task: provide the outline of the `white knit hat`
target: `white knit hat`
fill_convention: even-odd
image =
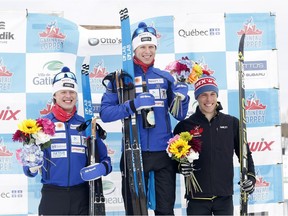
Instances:
[[[135,50],[138,46],[145,45],[150,45],[148,44],[155,45],[157,48],[157,43],[156,30],[152,27],[147,27],[147,26],[144,22],[140,22],[137,29],[134,32],[132,38],[132,42],[133,50]]]
[[[68,67],[63,67],[61,71],[57,74],[55,76],[53,80],[52,88],[52,92],[53,96],[57,91],[63,90],[67,90],[74,91],[77,93],[78,93],[78,87],[76,77],[74,73],[72,73]]]

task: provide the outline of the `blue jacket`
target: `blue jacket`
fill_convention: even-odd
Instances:
[[[155,128],[147,129],[142,128],[142,121],[141,114],[137,114],[137,123],[139,128],[140,138],[140,142],[142,151],[162,151],[166,150],[168,140],[172,137],[171,118],[170,120],[169,108],[175,96],[173,92],[175,87],[174,83],[174,79],[169,72],[160,70],[151,66],[145,74],[137,64],[134,67],[136,81],[140,77],[146,81],[148,91],[155,97],[155,102],[154,111],[156,127]],[[131,109],[129,100],[123,104],[119,104],[117,93],[112,91],[107,90],[102,97],[100,112],[100,116],[103,122],[110,122],[125,118],[133,114],[133,110]],[[178,116],[174,116],[177,120],[181,120],[185,118],[187,113],[190,99],[188,95],[182,102],[182,112],[179,112]],[[136,95],[142,92],[142,82],[135,82]]]
[[[52,112],[42,118],[48,118],[55,123],[56,127],[55,135],[51,139],[52,143],[49,148],[44,149],[44,163],[41,170],[42,172],[42,177],[41,182],[44,184],[49,184],[59,186],[67,187],[76,185],[84,183],[80,175],[80,170],[84,167],[88,165],[87,152],[86,135],[85,131],[79,132],[76,129],[80,124],[84,122],[84,118],[76,113],[73,117],[66,122],[61,122],[55,118]],[[110,170],[107,171],[106,175],[111,172],[111,159],[107,154],[107,149],[105,145],[101,139],[97,138],[99,152],[100,162],[105,162],[109,164],[108,166]],[[25,166],[24,171],[25,175],[29,177],[33,177],[37,175],[37,173],[32,173],[29,171],[29,167]]]

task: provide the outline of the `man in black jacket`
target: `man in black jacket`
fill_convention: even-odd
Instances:
[[[178,123],[174,130],[174,135],[186,131],[190,132],[193,136],[201,141],[201,151],[198,160],[194,160],[193,164],[188,163],[180,164],[180,172],[185,176],[189,176],[194,169],[194,174],[202,190],[198,191],[193,190],[193,196],[186,191],[185,197],[188,200],[187,215],[233,215],[234,208],[233,205],[233,179],[234,175],[233,164],[233,158],[234,150],[239,159],[239,121],[236,117],[221,113],[220,111],[222,108],[221,103],[217,101],[219,91],[217,85],[215,78],[211,76],[202,76],[195,84],[195,98],[198,102],[198,106],[195,113],[188,118]],[[248,178],[241,187],[249,194],[253,193],[256,180],[255,175],[254,164],[251,153],[247,144],[248,154]]]

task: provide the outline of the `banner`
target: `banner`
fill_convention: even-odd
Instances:
[[[154,17],[143,20],[149,26],[153,26],[157,31],[158,47],[154,66],[164,69],[170,62],[185,56],[202,65],[216,78],[220,90],[218,99],[223,105],[223,112],[239,117],[238,94],[238,47],[240,36],[246,31],[244,53],[245,93],[248,143],[254,159],[257,180],[255,192],[249,199],[249,213],[283,214],[281,130],[280,126],[277,54],[275,28],[275,17],[268,13],[246,13],[230,14],[216,13],[202,14],[195,14]],[[21,165],[16,161],[15,152],[22,144],[13,142],[12,135],[16,130],[19,121],[28,118],[37,118],[50,112],[52,104],[51,82],[54,75],[60,71],[63,66],[67,66],[77,75],[79,88],[78,112],[83,115],[81,84],[81,65],[85,56],[90,55],[90,80],[94,112],[98,115],[102,95],[105,90],[102,84],[102,79],[109,73],[121,68],[122,63],[121,40],[121,34],[120,29],[107,30],[87,30],[66,19],[42,14],[28,14],[21,12],[10,12],[0,11],[0,129],[0,183],[0,214],[6,215],[13,214],[37,214],[41,193],[40,175],[34,178],[27,178],[23,173]],[[109,133],[105,142],[112,160],[113,172],[107,176],[103,178],[107,215],[124,214],[124,205],[121,193],[121,175],[119,167],[121,152],[121,120],[105,124],[99,120],[102,127]],[[177,193],[175,207],[175,214],[186,214],[184,195],[184,178],[177,174]],[[235,215],[239,215],[239,163],[236,157],[234,163],[234,195]],[[191,98],[188,115],[194,112],[197,104],[194,99],[193,86],[189,86],[189,94]],[[137,28],[138,22],[131,25],[132,32]],[[172,120],[173,126],[178,122]]]

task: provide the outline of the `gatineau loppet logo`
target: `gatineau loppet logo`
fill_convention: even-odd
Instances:
[[[46,29],[42,32],[39,33],[40,41],[41,44],[40,45],[41,49],[46,50],[63,50],[63,45],[66,38],[66,37],[67,36],[60,32],[60,29],[57,25],[57,21],[54,21],[52,22],[46,26]]]
[[[0,92],[2,92],[9,91],[11,88],[11,81],[13,74],[12,72],[8,70],[6,64],[5,66],[4,62],[2,58],[0,58],[0,84],[1,82],[0,87]]]
[[[100,62],[96,63],[92,69],[92,73],[91,71],[89,75],[90,80],[91,90],[94,93],[101,93],[105,92],[105,88],[102,84],[102,79],[109,73],[104,65],[104,61],[103,58]]]
[[[246,102],[246,108],[245,106],[246,112],[246,120],[248,125],[248,123],[253,124],[263,124],[265,123],[266,109],[267,106],[262,104],[260,101],[261,100],[257,98],[256,92],[253,92],[248,98]]]
[[[254,48],[258,48],[262,47],[262,41],[263,43],[262,36],[262,31],[258,29],[257,29],[256,25],[253,20],[253,17],[251,17],[244,23],[243,28],[243,29],[238,32],[237,33],[239,37],[243,34],[245,33],[245,47]]]

